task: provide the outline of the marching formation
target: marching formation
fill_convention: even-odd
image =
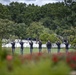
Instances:
[[[52,45],[51,41],[49,39],[46,43],[47,52],[50,53],[51,53]],[[22,40],[19,42],[20,46],[20,51],[21,55],[23,55],[24,43]],[[38,44],[39,53],[42,52],[42,41],[40,40],[39,39]],[[30,47],[30,54],[34,53],[33,52],[33,42],[32,39],[29,43]],[[14,54],[15,50],[15,43],[14,40],[11,44],[12,52],[12,56]],[[56,43],[58,51],[57,49],[58,54],[59,53],[61,48],[61,44],[60,41],[57,41]],[[69,42],[68,41],[64,42],[66,51],[67,53],[69,49]]]

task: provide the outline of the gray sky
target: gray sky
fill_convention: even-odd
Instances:
[[[39,5],[39,6],[49,3],[61,2],[65,0],[0,0],[0,4],[1,3],[5,5],[10,3],[11,2],[20,2],[28,4],[30,4],[34,3],[35,5]]]

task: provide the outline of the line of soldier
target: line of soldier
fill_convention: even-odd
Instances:
[[[48,53],[51,53],[52,43],[48,40],[46,44],[47,49]],[[42,42],[43,41],[39,40],[38,44],[39,54],[42,50]],[[21,54],[22,55],[23,55],[23,51],[24,47],[23,46],[24,43],[21,39],[20,44],[21,48],[20,46],[21,50],[20,48]],[[56,43],[58,51],[57,52],[59,53],[61,48],[61,44],[60,41],[57,41]],[[33,50],[33,44],[32,39],[29,43],[30,47],[30,54],[32,54]],[[68,52],[69,46],[69,42],[67,41],[64,43],[65,45],[66,52]],[[12,54],[14,54],[15,50],[15,42],[13,42],[11,43],[12,47]]]

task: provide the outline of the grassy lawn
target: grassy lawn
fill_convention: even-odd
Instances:
[[[30,52],[30,48],[26,47],[26,49],[25,47],[23,53],[25,54],[29,54]],[[17,47],[15,50],[15,53],[20,54],[20,48]],[[57,48],[52,48],[51,51],[53,53],[57,53]],[[33,53],[38,52],[39,52],[38,48],[33,48]],[[44,48],[43,47],[42,52],[47,52],[47,50],[48,49]],[[66,52],[65,48],[63,48],[59,51],[62,52]],[[69,49],[69,51],[73,51],[73,49]],[[11,50],[13,49],[9,48],[7,49]]]

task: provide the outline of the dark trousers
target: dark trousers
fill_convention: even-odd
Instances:
[[[66,54],[68,51],[68,47],[66,50]]]
[[[23,55],[23,48],[21,48],[21,55]]]
[[[41,52],[42,48],[39,48],[39,54]]]
[[[12,48],[12,55],[14,55],[15,49],[16,48]]]
[[[58,54],[60,52],[60,48],[58,48]]]
[[[33,48],[30,48],[30,54],[32,54]]]
[[[48,50],[48,53],[51,53],[51,48],[46,49]]]

